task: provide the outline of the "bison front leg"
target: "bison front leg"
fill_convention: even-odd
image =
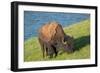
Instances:
[[[48,58],[52,58],[53,56],[53,51],[51,46],[50,43],[46,43],[46,55],[50,57]]]
[[[57,56],[58,52],[55,46],[52,45],[52,50],[55,55],[55,58]]]
[[[58,51],[57,53],[56,47],[52,46],[54,45],[49,44],[48,51],[47,50],[49,58],[53,58],[53,56],[54,54],[56,58]]]

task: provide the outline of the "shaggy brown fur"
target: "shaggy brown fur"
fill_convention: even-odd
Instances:
[[[59,23],[55,22],[50,22],[52,23],[48,23],[42,26],[39,30],[39,37],[38,35],[39,39],[39,40],[43,54],[43,57],[45,57],[45,55],[50,56],[50,58],[54,56],[53,55],[54,53],[56,57],[59,50],[59,48],[63,48],[64,51],[71,52],[73,49],[73,38],[65,34],[62,27]]]

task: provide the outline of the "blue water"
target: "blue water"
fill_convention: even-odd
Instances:
[[[81,21],[83,20],[90,19],[90,14],[78,13],[68,13],[54,12],[45,12],[31,11],[24,11],[24,38],[25,40],[31,37],[34,37],[38,35],[38,29],[43,25],[48,22],[55,21],[56,21],[62,25],[64,27],[68,27],[68,26]]]

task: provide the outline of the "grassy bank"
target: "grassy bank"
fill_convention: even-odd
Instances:
[[[73,26],[65,27],[64,29],[65,33],[74,37],[75,41],[74,39],[75,47],[74,46],[75,50],[73,53],[69,54],[65,52],[66,53],[60,54],[55,58],[49,59],[50,58],[43,59],[42,56],[41,48],[38,41],[37,37],[34,37],[29,39],[25,41],[24,46],[24,61],[28,61],[26,62],[31,61],[35,61],[50,60],[65,60],[69,59],[67,60],[76,59],[85,59],[90,58],[90,20],[86,20],[82,21],[78,23],[71,25]]]

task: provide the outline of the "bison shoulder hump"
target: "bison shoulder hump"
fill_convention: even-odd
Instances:
[[[59,30],[62,30],[61,24],[60,26],[57,22],[50,22],[52,23],[48,23],[44,25],[40,28],[39,33],[43,35],[41,36],[45,36],[43,37],[49,40],[51,40],[51,38],[55,36],[55,34],[59,32]],[[58,29],[58,27],[59,27],[59,28]]]

